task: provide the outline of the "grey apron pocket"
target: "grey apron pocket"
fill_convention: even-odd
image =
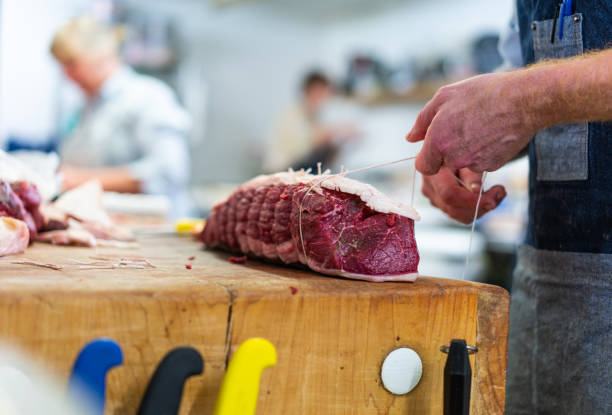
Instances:
[[[543,181],[563,181],[584,180],[588,179],[588,124],[584,123],[558,125],[539,131],[534,138],[537,164],[537,179]],[[559,39],[557,27],[553,43],[551,39],[554,24],[552,19],[543,21],[533,22],[532,27],[533,33],[534,53],[536,61],[548,59],[560,59],[583,54],[582,23],[583,19],[581,12],[564,18],[564,25],[563,38]]]
[[[583,123],[574,124],[556,125],[538,132],[535,137],[535,146],[537,165],[537,179],[543,181],[561,181],[584,180],[588,179],[588,123]]]

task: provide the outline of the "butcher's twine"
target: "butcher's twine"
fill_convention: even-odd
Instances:
[[[472,223],[469,241],[467,254],[466,255],[465,263],[462,275],[461,280],[465,280],[465,275],[468,269],[472,246],[473,237],[475,229],[475,224],[478,217],[478,212],[485,183],[487,173],[485,170],[482,174],[480,190],[475,209],[474,217]]]
[[[416,158],[416,156],[412,156],[397,160],[368,166],[352,170],[344,170],[344,166],[342,166],[340,173],[334,174],[324,177],[310,185],[300,202],[299,209],[299,218],[298,223],[299,227],[300,239],[304,256],[307,263],[309,259],[305,249],[302,227],[302,214],[303,210],[302,208],[304,199],[309,195],[312,189],[329,179],[338,176],[345,176],[347,175],[366,171],[383,167],[389,166],[403,162],[412,160]],[[413,178],[412,198],[411,207],[413,206],[414,196],[414,176]],[[318,175],[321,175],[321,164],[320,161],[317,165]],[[413,175],[416,176],[416,168]]]
[[[340,173],[329,175],[315,182],[311,183],[300,203],[299,210],[299,231],[302,248],[305,260],[308,262],[308,256],[305,249],[302,227],[302,210],[303,201],[314,188],[329,179],[338,176],[343,176],[389,166],[416,159],[416,155],[392,161],[368,166],[352,170],[344,170],[344,166],[342,166]],[[475,230],[475,223],[478,217],[478,211],[481,200],[487,172],[482,173],[481,185],[474,213],[474,218],[472,222],[467,254],[466,255],[464,268],[462,273],[461,280],[465,280],[465,275],[468,269],[472,246],[474,232]],[[416,175],[416,169],[413,165],[413,174],[411,198],[411,202],[410,207],[414,206]],[[468,190],[470,190],[461,179],[455,176],[456,180]],[[318,175],[321,175],[321,162],[317,163]]]

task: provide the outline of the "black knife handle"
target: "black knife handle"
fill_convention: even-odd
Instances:
[[[166,354],[157,367],[147,387],[138,412],[139,415],[177,415],[179,410],[184,386],[187,379],[191,376],[201,374],[204,368],[204,362],[199,352],[193,348],[184,346],[175,348]]]
[[[469,415],[472,372],[468,356],[468,347],[465,340],[453,339],[448,349],[448,355],[444,371],[444,415]]]

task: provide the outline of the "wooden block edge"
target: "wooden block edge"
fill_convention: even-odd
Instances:
[[[483,285],[479,291],[478,296],[477,331],[476,339],[479,352],[475,355],[474,382],[472,386],[473,397],[472,414],[504,414],[505,400],[505,386],[507,363],[508,328],[510,297],[508,291],[501,287],[489,285]]]

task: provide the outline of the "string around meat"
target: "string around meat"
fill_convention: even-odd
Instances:
[[[404,158],[389,162],[372,165],[352,170],[344,170],[344,165],[341,166],[340,173],[327,175],[328,169],[323,173],[324,177],[319,180],[313,182],[306,188],[299,190],[306,192],[299,204],[299,215],[298,222],[300,241],[304,258],[308,264],[309,259],[305,247],[303,235],[302,222],[303,204],[304,200],[311,192],[315,187],[319,186],[325,181],[338,176],[345,176],[351,174],[388,166],[416,159],[416,155],[410,157]],[[485,184],[487,172],[482,173],[481,185],[475,209],[473,222],[472,221],[467,253],[466,255],[464,268],[462,273],[461,280],[464,280],[469,266],[469,261],[471,253],[475,228],[475,223],[478,218],[478,212]],[[416,180],[416,167],[414,166],[412,182],[411,201],[410,207],[414,207],[414,203]],[[455,179],[465,188],[470,191],[468,187],[460,178],[455,175]],[[321,176],[321,163],[317,163],[318,176]]]
[[[341,167],[340,173],[326,175],[328,169],[324,173],[324,177],[317,181],[313,181],[307,189],[300,189],[300,191],[306,191],[299,204],[299,211],[298,224],[300,240],[304,257],[307,264],[308,265],[309,258],[306,252],[303,235],[302,222],[303,204],[304,200],[316,186],[320,186],[325,181],[338,176],[343,177],[352,174],[388,166],[416,159],[416,156],[412,156],[392,161],[368,166],[352,170],[344,170],[344,166]],[[317,163],[318,171],[318,175],[321,176],[321,162]],[[414,180],[413,182],[413,192],[411,206],[413,206],[414,196]],[[414,174],[416,177],[416,168]]]
[[[469,260],[471,253],[474,232],[475,230],[475,224],[478,217],[478,212],[480,203],[485,185],[485,182],[487,173],[485,170],[482,174],[481,185],[476,205],[475,210],[474,217],[471,225],[471,229],[468,247],[468,250],[466,256],[464,268],[462,274],[461,280],[465,280],[465,275],[468,269],[469,265]]]

